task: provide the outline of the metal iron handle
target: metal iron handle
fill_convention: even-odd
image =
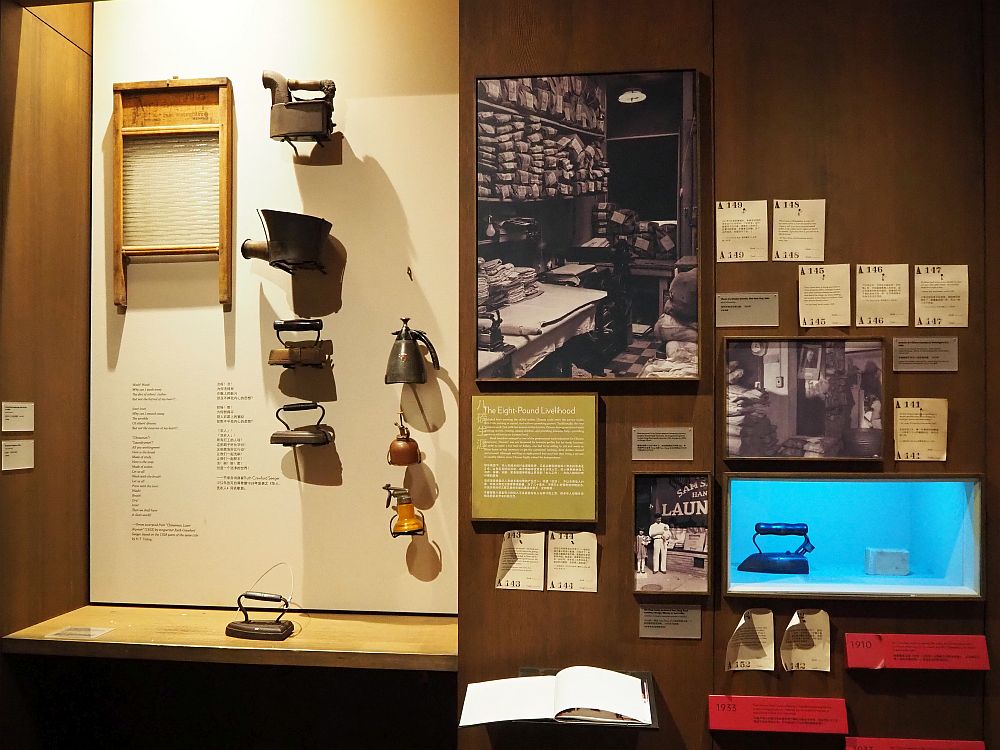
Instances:
[[[797,523],[793,524],[785,523],[757,523],[755,526],[755,532],[759,535],[769,535],[786,536],[790,535],[801,536],[805,536],[808,532],[808,525],[804,523]]]
[[[284,405],[278,408],[275,413],[276,418],[288,429],[292,429],[281,416],[281,412],[286,411],[302,411],[306,410],[319,409],[321,413],[316,422],[316,426],[320,425],[325,417],[325,408],[321,405],[315,402],[301,402]]]
[[[321,331],[323,328],[323,320],[318,319],[301,319],[279,320],[274,321],[273,326],[275,331]]]
[[[289,605],[289,601],[281,595],[263,592],[247,591],[238,597],[237,602],[238,608],[244,617],[244,622],[250,622],[249,614],[243,603],[243,599],[280,603],[284,606],[276,618],[275,622],[279,621],[283,615],[287,612]]]

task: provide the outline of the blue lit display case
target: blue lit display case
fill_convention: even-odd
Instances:
[[[851,598],[981,599],[982,479],[974,475],[833,474],[815,475],[764,473],[731,473],[724,475],[724,588],[726,595]]]

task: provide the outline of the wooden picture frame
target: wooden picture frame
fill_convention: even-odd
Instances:
[[[477,292],[476,364],[478,380],[666,379],[695,381],[700,377],[700,259],[698,222],[700,111],[697,73],[692,70],[478,78],[476,123],[477,173]]]
[[[827,599],[983,600],[983,532],[984,528],[983,475],[975,473],[962,474],[778,473],[732,472],[723,475],[723,593],[727,596]],[[809,543],[802,555],[809,572],[787,572],[795,563],[782,562],[804,537]],[[895,568],[891,574],[881,574],[875,559],[883,552],[891,562],[904,561],[910,572]],[[937,497],[923,490],[907,498],[904,487],[920,483],[942,483]],[[759,570],[762,560],[750,561],[759,553],[778,553],[767,573]],[[734,509],[733,485],[740,482],[742,495]]]
[[[633,507],[632,555],[633,559],[634,593],[644,595],[707,595],[711,593],[713,546],[713,484],[711,474],[704,472],[660,472],[647,471],[633,473],[632,487]]]
[[[127,268],[131,261],[171,257],[189,260],[213,260],[219,262],[219,302],[228,310],[232,303],[232,241],[233,107],[232,84],[228,78],[178,79],[114,84],[113,138],[114,148],[113,235],[113,302],[121,309],[127,307]]]
[[[885,436],[888,430],[884,340],[878,337],[840,338],[743,336],[725,337],[720,436],[720,454],[726,460],[837,461],[882,461],[886,450]]]

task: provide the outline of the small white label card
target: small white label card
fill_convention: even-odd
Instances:
[[[774,671],[774,628],[772,611],[767,609],[750,609],[745,612],[729,640],[726,655],[726,671],[738,671],[755,670]]]
[[[826,265],[799,265],[799,323],[802,328],[822,327],[849,326],[851,321],[850,298],[850,264],[830,264]]]
[[[0,470],[7,471],[30,469],[34,468],[34,440],[12,440],[0,442]]]
[[[883,265],[857,264],[856,269],[856,324],[860,327],[885,326],[909,326],[909,264],[889,264]]]
[[[959,370],[958,337],[938,337],[922,336],[920,337],[893,337],[893,371],[934,372],[955,372]]]
[[[693,426],[672,426],[668,427],[648,426],[646,427],[632,427],[632,460],[693,460]]]
[[[702,605],[692,605],[640,604],[639,637],[644,638],[677,639],[700,639],[702,635]]]
[[[786,671],[808,670],[830,672],[830,626],[828,613],[821,609],[802,609],[795,612],[785,631],[780,649],[781,662]]]
[[[940,398],[894,398],[894,416],[893,414],[896,461],[945,461],[947,457],[947,440],[948,400]]]
[[[811,199],[809,200],[774,200],[772,204],[773,208],[772,227],[772,259],[778,261],[801,261],[822,262],[825,258],[825,199]]]
[[[59,630],[46,634],[44,638],[51,639],[74,640],[93,640],[110,632],[115,628],[105,627],[73,626],[68,626]]]
[[[5,401],[0,403],[0,431],[9,432],[30,432],[34,430],[34,402],[11,402]]]
[[[597,538],[594,532],[568,532],[548,531],[547,571],[547,590],[579,592],[597,592]]]
[[[733,293],[716,293],[716,327],[777,327],[779,323],[779,294],[775,292],[733,292]]]
[[[767,261],[768,255],[767,199],[753,201],[716,201],[716,242],[717,250],[716,259],[720,262]]]
[[[544,590],[544,569],[545,531],[529,531],[511,530],[504,533],[496,579],[496,589],[530,590],[539,591]]]
[[[914,288],[916,327],[968,327],[968,312],[969,294],[968,265],[914,265]]]

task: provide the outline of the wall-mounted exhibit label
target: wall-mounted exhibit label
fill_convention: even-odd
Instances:
[[[915,372],[955,372],[959,369],[957,337],[893,337],[893,370]]]
[[[1,402],[0,407],[0,431],[9,432],[30,432],[34,430],[34,402]]]
[[[495,588],[500,589],[543,591],[545,535],[544,531],[528,531],[512,530],[504,533],[498,565]]]
[[[849,326],[851,321],[850,300],[850,264],[831,264],[827,265],[799,265],[799,323],[802,328],[816,327]]]
[[[0,443],[0,455],[3,459],[0,463],[0,470],[7,471],[30,469],[34,468],[34,440],[11,440]]]
[[[894,434],[896,461],[945,461],[947,457],[948,400],[939,398],[894,398]]]
[[[845,742],[845,750],[985,750],[985,743],[981,741],[902,739],[898,738],[846,737]]]
[[[753,201],[716,201],[716,232],[717,262],[767,261],[768,230],[767,223],[767,199]]]
[[[843,698],[813,698],[757,696],[708,695],[709,730],[718,730],[845,734],[848,730],[846,704]]]
[[[472,456],[473,482],[472,517],[477,519],[596,521],[596,450],[597,396],[585,395],[473,395]]]
[[[688,426],[648,427],[632,427],[632,460],[693,460],[693,427]]]
[[[779,294],[775,292],[767,293],[734,292],[734,293],[716,293],[716,327],[775,327],[779,325]]]
[[[825,258],[825,199],[812,199],[810,200],[775,200],[771,203],[773,208],[772,227],[772,259],[778,261],[801,261],[822,262]]]
[[[597,592],[597,536],[592,532],[568,532],[548,531],[547,580],[546,586],[547,590],[578,592]]]
[[[68,640],[94,640],[112,631],[115,628],[104,627],[72,626],[68,626],[58,630],[47,634],[43,637],[49,639]]]
[[[915,265],[914,270],[914,287],[916,327],[968,327],[968,308],[969,294],[968,265]]]
[[[780,649],[781,662],[786,671],[830,671],[830,626],[828,613],[822,609],[796,610],[785,631]]]
[[[979,635],[938,635],[845,633],[847,668],[868,669],[921,669],[986,671],[990,668],[985,636]]]
[[[726,671],[738,671],[753,670],[774,671],[774,628],[772,611],[767,609],[752,609],[745,612],[729,640],[726,655]]]
[[[700,639],[702,627],[702,605],[674,605],[640,604],[639,638],[679,639]]]
[[[856,324],[860,327],[895,326],[909,326],[909,289],[908,264],[890,264],[880,265],[858,264],[856,268]]]

